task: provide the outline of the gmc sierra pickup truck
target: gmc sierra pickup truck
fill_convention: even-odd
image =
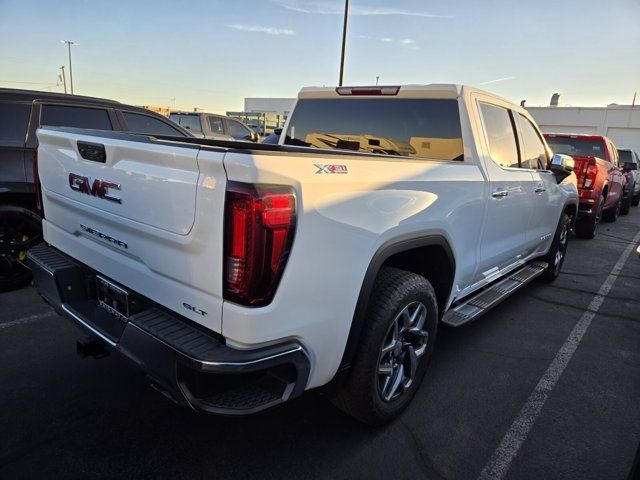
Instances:
[[[39,129],[38,170],[45,218],[43,224],[45,243],[28,251],[37,289],[48,303],[91,335],[77,345],[79,354],[101,356],[108,350],[118,350],[142,368],[151,384],[176,402],[199,411],[231,415],[254,413],[292,399],[309,389],[324,387],[339,407],[364,422],[377,425],[395,418],[415,395],[434,348],[439,322],[455,327],[474,320],[539,276],[552,281],[559,274],[566,252],[569,234],[579,206],[572,158],[552,153],[527,111],[487,92],[457,85],[303,88],[277,145],[219,141],[47,127]]]
[[[612,222],[616,221],[623,208],[624,196],[627,191],[627,181],[620,167],[617,149],[610,139],[601,135],[555,134],[551,133],[543,135],[554,152],[571,156],[574,160],[580,199],[578,217],[575,228],[576,234],[581,237],[590,239],[594,238],[599,223],[601,219]]]

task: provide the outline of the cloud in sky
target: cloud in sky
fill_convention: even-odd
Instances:
[[[344,14],[344,4],[337,2],[317,2],[306,0],[271,0],[276,4],[286,9],[302,13],[328,15]],[[374,7],[363,5],[352,5],[349,10],[350,15],[373,16],[406,16],[436,18],[452,18],[454,16],[433,14],[425,11],[417,11],[397,8],[379,7]]]
[[[227,26],[240,31],[262,33],[270,35],[285,35],[289,36],[296,35],[296,30],[278,28],[265,26],[254,25],[233,24]]]
[[[416,44],[415,40],[411,38],[403,38],[399,39],[391,37],[374,37],[367,35],[358,35],[358,38],[366,39],[370,39],[377,40],[384,43],[396,43],[402,46],[410,47],[413,49],[417,49],[419,48]]]
[[[513,80],[517,77],[513,76],[508,76],[510,77],[503,77],[484,82],[479,83],[479,85],[486,85],[501,82],[506,81]]]

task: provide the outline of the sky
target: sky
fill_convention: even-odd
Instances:
[[[66,46],[59,41],[65,39],[77,42],[72,51],[74,90],[79,94],[109,98],[136,105],[166,106],[190,110],[196,107],[219,113],[242,110],[244,97],[294,97],[303,86],[337,85],[344,5],[342,0],[199,0],[181,1],[59,0],[0,0],[0,87],[63,91],[57,80],[60,66],[68,64]],[[629,104],[640,85],[640,0],[483,1],[388,0],[351,0],[345,67],[345,85],[372,85],[378,76],[381,85],[460,83],[481,87],[516,102],[526,98],[528,106],[547,105],[553,92],[561,92],[563,104],[577,106],[602,106],[610,103]]]

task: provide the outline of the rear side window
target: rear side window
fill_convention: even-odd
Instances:
[[[0,103],[0,146],[9,146],[20,147],[24,146],[26,133],[28,125],[31,108],[31,104],[9,103]]]
[[[463,147],[458,102],[454,99],[343,98],[339,99],[302,99],[297,102],[289,123],[285,144],[327,149],[350,150],[358,152],[416,157],[439,160],[463,160]]]
[[[202,132],[202,129],[200,119],[198,115],[186,115],[174,114],[169,116],[170,120],[171,120],[184,128],[189,130],[198,132]]]
[[[518,168],[519,164],[517,144],[513,124],[508,110],[502,107],[481,103],[480,107],[489,144],[490,156],[494,162],[503,167]]]
[[[219,117],[210,116],[209,118],[208,116],[209,125],[212,132],[216,134],[224,134],[224,131],[222,119]]]
[[[154,135],[184,136],[180,132],[160,120],[147,115],[139,114],[128,112],[123,112],[123,116],[128,130],[135,133]]]
[[[79,107],[62,105],[48,105],[44,104],[42,108],[40,125],[60,126],[91,129],[112,130],[113,128],[107,111],[103,109]]]
[[[233,120],[226,120],[229,128],[229,133],[234,139],[239,140],[249,140],[251,137],[251,131],[238,122]]]
[[[520,114],[517,115],[522,137],[523,151],[524,155],[521,162],[521,167],[531,169],[546,169],[548,160],[545,146],[540,136],[529,120]]]

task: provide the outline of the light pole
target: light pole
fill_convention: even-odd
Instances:
[[[340,69],[339,82],[339,86],[343,86],[344,65],[345,59],[345,55],[346,41],[348,18],[349,0],[345,0],[345,7],[343,29],[342,43],[341,56]]]
[[[69,70],[70,84],[70,88],[71,94],[74,94],[73,81],[72,69],[71,50],[71,45],[78,45],[73,41],[65,40],[61,40],[61,43],[63,43],[67,44],[68,48]]]
[[[60,67],[61,71],[61,75],[64,87],[64,93],[67,94],[67,87],[65,73],[65,66],[63,65]]]

